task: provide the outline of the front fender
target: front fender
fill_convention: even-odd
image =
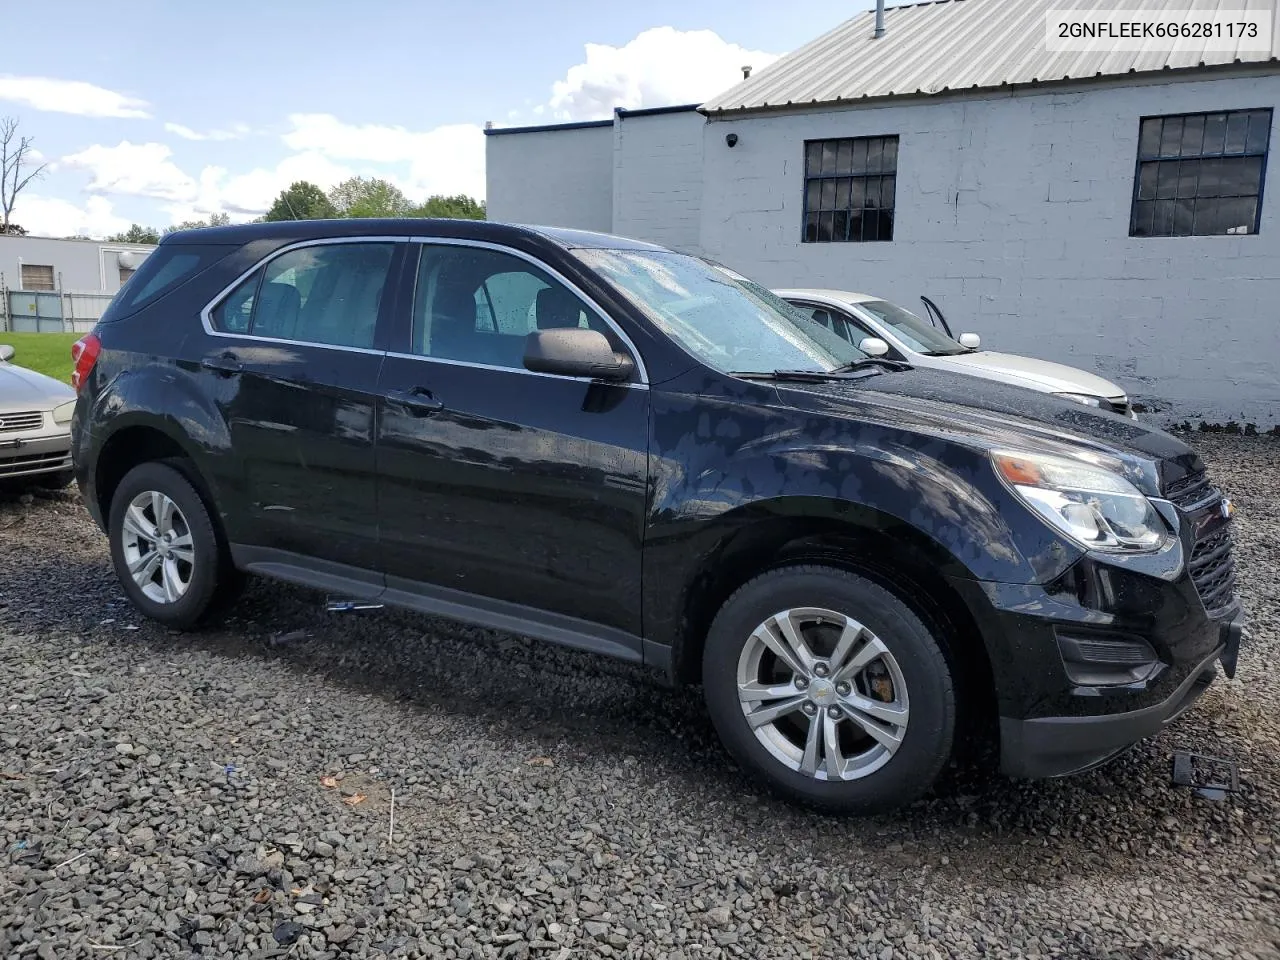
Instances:
[[[997,479],[985,453],[968,445],[896,426],[812,414],[774,405],[744,404],[741,397],[658,393],[654,398],[651,462],[652,486],[645,554],[645,634],[653,643],[674,644],[683,632],[690,591],[707,582],[706,570],[756,536],[769,545],[781,535],[842,534],[869,530],[917,553],[940,574],[959,579],[1016,583],[1043,583],[1058,575],[1081,556],[1027,511]]]

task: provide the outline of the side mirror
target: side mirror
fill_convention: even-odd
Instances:
[[[974,333],[964,333],[959,336],[958,341],[964,347],[975,350],[979,348],[981,344],[980,336]]]
[[[617,381],[628,379],[634,368],[634,361],[624,353],[615,352],[608,339],[601,332],[580,328],[561,328],[537,331],[527,335],[523,366],[530,371],[560,375]]]
[[[872,357],[880,357],[886,355],[889,351],[889,344],[884,340],[877,337],[865,337],[858,344],[858,348],[864,353]]]
[[[15,350],[13,346],[6,344],[0,344],[0,362],[7,362],[13,358],[15,354]]]

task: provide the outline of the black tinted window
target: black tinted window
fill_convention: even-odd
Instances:
[[[276,339],[367,348],[373,347],[377,319],[395,245],[387,243],[350,243],[306,247],[278,256],[234,290],[213,312],[213,324],[217,330]]]
[[[116,295],[116,306],[120,312],[131,311],[169,291],[230,254],[237,247],[229,245],[202,245],[162,244],[146,258]]]

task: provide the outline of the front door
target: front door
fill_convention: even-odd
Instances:
[[[526,371],[522,362],[527,333],[552,326],[587,326],[605,333],[619,349],[628,349],[601,316],[549,271],[516,254],[470,245],[430,244],[421,246],[414,287],[412,323],[385,362],[380,380],[378,455],[382,554],[389,589],[413,591],[426,584],[588,621],[639,636],[641,551],[646,501],[648,389],[642,382],[616,385]]]
[[[299,247],[275,257],[234,289],[208,316],[214,335],[205,338],[201,363],[225,419],[238,469],[230,473],[240,495],[228,498],[240,508],[227,517],[228,534],[235,544],[373,570],[378,564],[375,446],[376,389],[384,354],[377,344],[378,320],[393,262],[409,244],[384,242],[336,242]]]

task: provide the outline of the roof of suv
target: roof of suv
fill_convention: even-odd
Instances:
[[[290,241],[355,236],[401,236],[461,238],[506,243],[519,238],[540,237],[566,248],[592,248],[666,251],[664,247],[649,243],[595,232],[555,227],[521,225],[462,219],[407,218],[381,219],[369,218],[285,221],[253,223],[179,231],[165,237],[164,242],[182,244],[243,244],[262,239],[279,239]]]

